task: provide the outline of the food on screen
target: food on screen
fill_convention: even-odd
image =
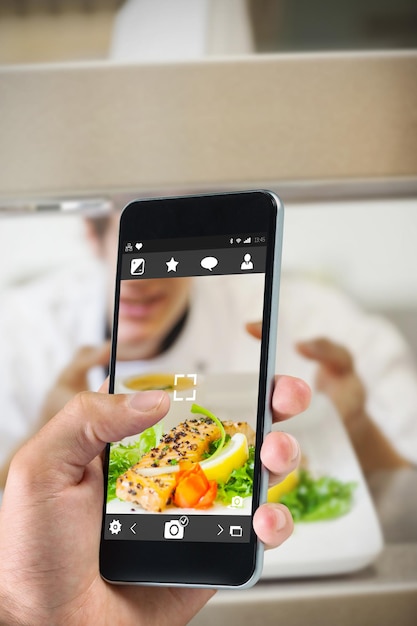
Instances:
[[[171,390],[183,391],[191,388],[196,385],[190,377],[178,377],[175,379],[175,374],[157,373],[147,373],[137,376],[130,377],[123,382],[124,386],[131,390],[137,391],[160,390],[173,391]]]
[[[151,512],[162,512],[169,507],[188,508],[200,510],[208,509],[215,503],[228,506],[236,496],[241,499],[252,496],[255,432],[247,422],[220,421],[213,413],[193,403],[190,411],[197,416],[180,423],[167,432],[163,432],[163,426],[159,424],[145,431],[131,444],[113,444],[110,453],[108,501],[116,497]]]

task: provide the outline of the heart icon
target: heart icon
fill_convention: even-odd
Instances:
[[[138,250],[140,250],[142,248],[143,244],[144,243],[139,242],[135,244],[135,248]]]

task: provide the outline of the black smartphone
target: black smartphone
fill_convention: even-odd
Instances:
[[[274,193],[264,190],[139,200],[132,202],[121,212],[110,377],[110,393],[127,393],[162,388],[170,395],[170,411],[158,424],[132,437],[109,444],[105,461],[105,492],[100,559],[101,575],[109,582],[161,585],[224,587],[236,588],[253,585],[262,571],[262,547],[252,527],[253,513],[266,496],[267,476],[260,463],[260,446],[272,423],[270,404],[274,373],[283,218],[283,205]]]

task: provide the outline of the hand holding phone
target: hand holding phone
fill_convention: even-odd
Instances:
[[[110,445],[106,462],[106,502],[104,508],[101,550],[101,572],[110,582],[223,587],[241,587],[255,583],[262,569],[262,546],[253,529],[253,514],[265,497],[268,482],[259,457],[262,442],[272,423],[270,404],[274,370],[283,210],[278,198],[269,192],[261,191],[136,201],[128,205],[121,216],[110,381],[110,393],[130,393],[151,389],[165,389],[171,401],[167,416],[151,429]],[[245,327],[248,322],[262,318],[261,342],[249,336]]]
[[[122,623],[127,626],[144,622],[163,623],[169,615],[170,623],[180,625],[188,622],[207,601],[212,593],[209,589],[178,589],[174,595],[170,588],[109,586],[99,575],[98,548],[98,529],[102,507],[102,453],[109,438],[116,440],[151,425],[164,416],[168,408],[165,392],[157,392],[156,404],[152,409],[148,393],[108,396],[104,385],[100,393],[85,392],[77,396],[32,439],[17,454],[11,466],[0,512],[0,623],[72,623],[67,616],[74,615],[74,623]],[[310,393],[308,387],[296,378],[281,376],[276,379],[272,398],[273,420],[280,421],[307,409]],[[281,505],[263,505],[255,512],[254,525],[258,538],[268,547],[276,547],[288,538],[292,530],[292,521],[289,511]],[[294,457],[293,441],[283,432],[274,432],[267,435],[261,450],[263,463],[271,473],[271,479],[280,480],[296,467],[299,454]],[[22,598],[21,588],[31,589]]]

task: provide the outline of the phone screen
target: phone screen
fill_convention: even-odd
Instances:
[[[259,473],[255,471],[264,430],[265,382],[261,377],[262,363],[261,336],[265,306],[265,276],[269,233],[265,230],[232,230],[223,233],[173,237],[146,237],[146,229],[132,233],[121,228],[119,246],[119,268],[116,295],[113,353],[110,375],[110,392],[130,393],[155,389],[164,389],[170,397],[170,410],[159,423],[136,435],[109,445],[107,489],[102,541],[146,545],[167,544],[202,546],[205,551],[215,544],[243,545],[253,542],[252,515],[259,499]]]

